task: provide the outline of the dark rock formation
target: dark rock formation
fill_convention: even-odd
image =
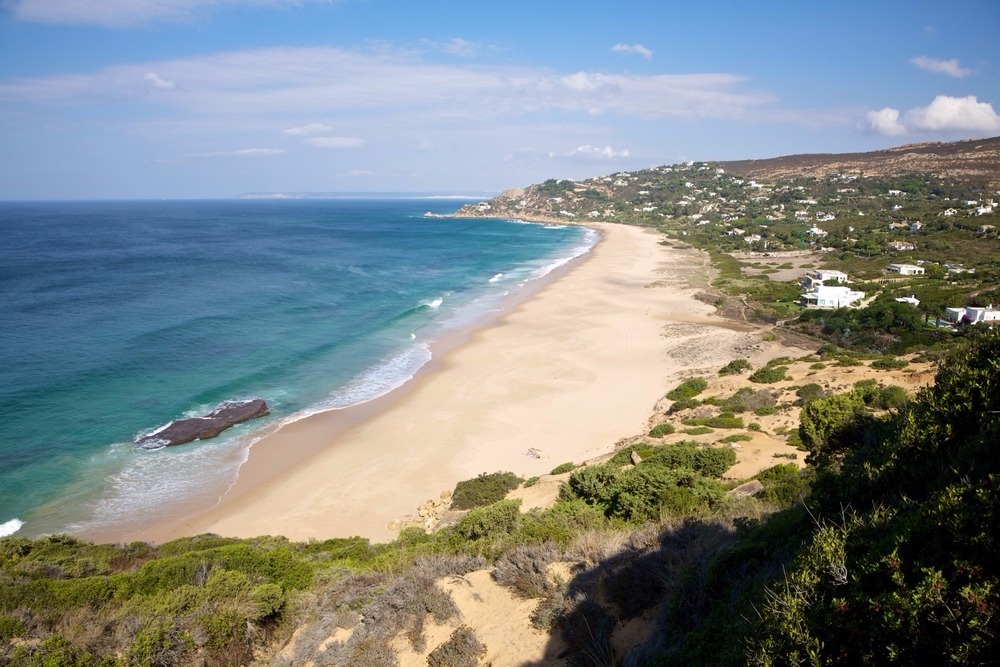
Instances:
[[[239,423],[269,414],[269,408],[264,400],[258,398],[244,401],[228,401],[221,404],[211,413],[203,417],[188,418],[177,420],[154,432],[136,437],[135,444],[148,449],[184,444],[197,439],[205,439],[215,437],[225,430]]]

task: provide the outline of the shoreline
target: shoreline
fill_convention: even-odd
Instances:
[[[297,540],[359,535],[379,542],[395,538],[388,525],[414,513],[418,504],[479,473],[507,470],[526,476],[543,474],[567,460],[579,463],[609,451],[620,438],[642,432],[656,402],[668,389],[668,377],[728,358],[725,349],[747,334],[732,330],[732,323],[712,317],[712,308],[694,298],[686,283],[691,255],[659,245],[660,235],[644,228],[599,223],[586,225],[603,236],[589,252],[558,269],[516,299],[514,306],[473,330],[458,333],[436,344],[432,360],[399,389],[363,405],[318,413],[284,426],[254,443],[235,483],[215,506],[190,516],[162,519],[126,534],[107,531],[85,537],[106,541],[163,541],[206,532],[239,537],[274,534]],[[696,339],[700,353],[678,359],[678,327],[682,346]],[[524,455],[531,448],[543,451],[541,459]]]

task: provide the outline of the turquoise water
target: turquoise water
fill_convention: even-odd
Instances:
[[[429,344],[447,332],[476,325],[499,310],[506,297],[592,246],[593,233],[581,228],[500,220],[442,219],[423,215],[452,213],[461,202],[445,199],[53,203],[0,203],[0,533],[35,535],[59,530],[82,531],[169,515],[200,490],[234,478],[248,447],[263,431],[314,412],[368,401],[406,382],[431,356]],[[262,397],[271,405],[271,416],[238,426],[217,439],[155,450],[137,448],[132,439],[179,418],[207,413],[224,400]]]

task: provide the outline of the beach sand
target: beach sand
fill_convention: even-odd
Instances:
[[[618,439],[642,433],[657,401],[687,370],[716,370],[757,338],[710,313],[713,308],[695,299],[689,280],[705,270],[698,253],[664,247],[658,233],[635,227],[595,223],[603,238],[590,253],[494,324],[473,333],[469,340],[449,350],[403,389],[356,410],[324,412],[288,425],[254,444],[235,484],[216,506],[195,516],[153,523],[139,533],[115,538],[160,541],[207,532],[240,537],[276,534],[299,540],[359,535],[380,542],[395,538],[389,523],[416,514],[417,505],[482,472],[510,471],[525,476],[544,474],[565,461],[581,462],[610,451]],[[527,455],[534,448],[541,456]]]

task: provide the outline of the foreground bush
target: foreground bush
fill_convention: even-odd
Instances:
[[[511,472],[500,472],[498,473],[484,473],[473,479],[459,482],[454,489],[451,506],[454,509],[465,510],[492,504],[504,498],[508,492],[518,487],[523,480]]]

